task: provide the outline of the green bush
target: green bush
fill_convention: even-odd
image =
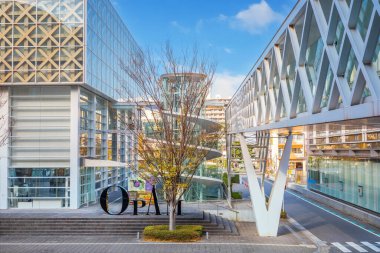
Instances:
[[[240,183],[240,180],[239,175],[235,175],[231,177],[231,184],[235,183],[238,184]],[[228,185],[228,176],[226,172],[224,173],[223,173],[222,177],[223,181],[226,186]]]
[[[231,195],[232,198],[235,199],[242,199],[242,194],[239,192],[232,192]]]
[[[286,219],[287,217],[287,212],[284,210],[282,210],[280,216],[281,219]]]
[[[203,226],[197,225],[182,225],[176,226],[176,230],[172,231],[168,231],[168,225],[157,225],[153,226],[146,226],[143,232],[144,240],[153,241],[159,241],[182,242],[191,242],[200,240],[203,232]]]

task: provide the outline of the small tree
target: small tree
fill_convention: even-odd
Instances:
[[[158,183],[162,185],[165,198],[169,206],[169,230],[175,230],[176,224],[176,208],[178,201],[189,187],[196,170],[210,152],[217,144],[220,137],[220,127],[216,124],[211,127],[201,127],[201,113],[213,80],[215,65],[210,62],[207,57],[200,56],[197,50],[183,52],[179,57],[175,55],[171,46],[167,44],[161,54],[153,56],[150,52],[131,55],[129,64],[123,64],[123,68],[136,84],[137,88],[134,92],[127,86],[120,91],[122,97],[126,95],[137,97],[140,101],[135,102],[138,107],[144,106],[141,112],[142,131],[134,128],[139,155],[143,161],[139,167],[139,175],[144,178],[154,177]]]

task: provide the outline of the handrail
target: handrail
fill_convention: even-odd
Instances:
[[[216,207],[220,207],[233,212],[238,213],[240,212],[236,210],[229,207],[227,207],[215,204]]]
[[[235,221],[239,220],[238,219],[238,215],[240,212],[231,208],[223,206],[217,204],[213,204],[217,207],[216,211],[216,215],[219,216],[220,216],[219,213],[219,207],[220,207],[229,211],[231,211],[235,213]]]

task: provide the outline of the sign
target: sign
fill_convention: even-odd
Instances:
[[[145,180],[140,178],[135,178],[137,179],[129,179],[129,185],[128,189],[131,191],[145,191],[146,184]]]
[[[119,215],[123,213],[128,207],[129,203],[129,195],[126,189],[121,186],[116,186],[121,190],[122,196],[122,206],[120,212],[116,213],[112,213],[109,211],[108,200],[108,191],[112,186],[105,188],[101,194],[100,199],[100,204],[102,208],[107,214],[112,215]],[[146,201],[142,199],[137,199],[133,200],[133,206],[134,208],[133,215],[137,215],[138,213],[138,208],[141,208],[146,206]],[[152,189],[151,196],[150,200],[153,197],[155,209],[156,211],[156,215],[161,215],[158,203],[157,198],[155,187],[153,184]],[[147,210],[147,215],[149,215],[150,205],[151,205],[151,201],[149,201],[148,212]],[[141,206],[139,206],[139,203],[141,203]]]

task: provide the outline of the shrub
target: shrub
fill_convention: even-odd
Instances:
[[[240,179],[239,175],[235,175],[231,177],[231,184],[235,183],[238,184],[240,183]],[[226,186],[228,185],[228,176],[226,172],[224,173],[223,173],[222,177],[223,181]]]
[[[153,226],[146,226],[143,232],[144,240],[151,241],[159,241],[182,242],[192,242],[200,240],[203,232],[203,226],[197,225],[180,225],[176,226],[176,230],[172,231],[168,231],[168,225],[157,225]]]
[[[232,198],[235,199],[242,199],[242,194],[239,192],[232,192],[231,195]]]
[[[281,219],[286,219],[287,217],[287,212],[284,210],[282,210],[280,216]]]

